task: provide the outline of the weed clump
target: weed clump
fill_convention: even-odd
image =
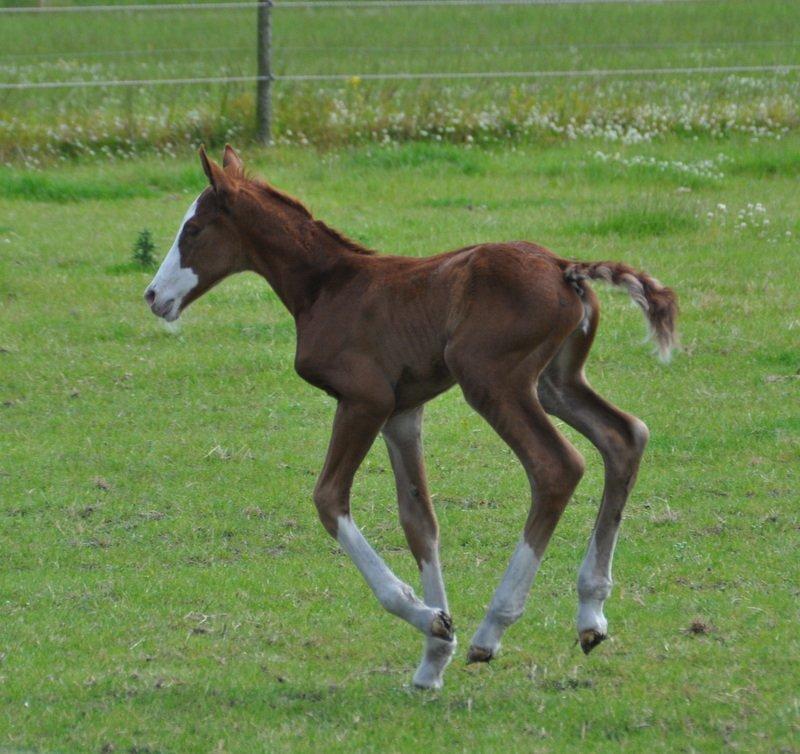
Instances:
[[[156,259],[154,255],[155,246],[153,242],[151,232],[147,229],[143,229],[138,235],[133,248],[133,261],[135,265],[145,269],[151,269],[155,267],[156,263]]]
[[[715,628],[710,622],[700,619],[694,619],[689,626],[685,629],[685,633],[692,635],[707,635],[714,632]]]

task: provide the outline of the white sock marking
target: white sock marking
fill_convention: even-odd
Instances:
[[[422,561],[421,578],[423,589],[424,600],[426,604],[432,607],[438,607],[442,609],[446,612],[449,612],[445,590],[438,557],[434,554],[431,562]]]
[[[503,578],[494,595],[486,615],[472,639],[472,645],[491,650],[494,654],[499,650],[501,637],[506,629],[519,618],[522,612],[533,581],[541,561],[523,538],[518,544]]]
[[[413,677],[413,684],[419,687],[437,689],[442,687],[442,677],[444,671],[454,655],[457,645],[455,637],[450,641],[428,636],[426,640],[424,655]],[[435,553],[430,563],[422,560],[421,575],[425,603],[431,607],[437,607],[449,613],[444,584],[437,555]]]
[[[577,632],[592,629],[605,636],[607,632],[607,621],[603,612],[604,603],[610,593],[611,587],[611,558],[613,554],[613,544],[608,563],[608,574],[602,571],[598,563],[596,540],[593,532],[586,555],[580,569],[578,579],[579,605],[577,619]]]
[[[348,554],[360,571],[376,596],[386,610],[404,619],[424,633],[428,633],[437,611],[428,607],[417,598],[410,586],[399,580],[372,548],[349,516],[340,516],[337,520],[337,540],[344,551]]]

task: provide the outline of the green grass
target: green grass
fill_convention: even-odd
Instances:
[[[37,752],[472,751],[797,751],[798,490],[799,476],[797,253],[797,136],[781,142],[682,140],[620,148],[623,163],[594,158],[601,144],[485,149],[417,144],[317,152],[290,147],[243,154],[250,167],[308,201],[318,216],[378,249],[420,256],[477,241],[529,238],[571,257],[621,260],[645,268],[680,293],[684,350],[668,368],[658,364],[642,340],[645,325],[628,299],[598,285],[604,314],[587,373],[600,392],[649,423],[652,439],[625,519],[615,564],[616,588],[607,608],[612,638],[586,659],[574,644],[575,578],[603,486],[601,460],[583,438],[564,428],[589,461],[588,471],[553,538],[525,615],[507,634],[502,655],[490,666],[464,666],[464,651],[518,538],[529,502],[524,475],[510,452],[453,390],[430,405],[426,425],[426,460],[442,531],[442,560],[461,646],[441,693],[417,693],[407,686],[422,644],[415,632],[381,610],[356,571],[317,522],[310,495],[326,446],[334,404],[293,375],[294,324],[269,288],[253,275],[231,278],[189,309],[178,334],[167,333],[140,300],[150,276],[128,265],[134,238],[146,226],[163,251],[202,180],[196,160],[97,161],[33,173],[7,167],[0,177],[0,750]],[[360,471],[353,492],[353,515],[401,578],[418,582],[396,518],[393,483],[385,450],[377,445]],[[720,176],[685,187],[679,173],[640,162],[696,165],[721,153]],[[695,618],[712,627],[704,636],[686,630]]]
[[[599,237],[614,235],[636,239],[684,233],[699,228],[699,222],[697,218],[684,209],[662,208],[653,209],[633,202],[627,207],[612,210],[609,214],[580,226],[582,230]]]
[[[583,4],[525,6],[275,9],[273,13],[273,72],[278,75],[504,71],[545,71],[800,64],[800,48],[794,32],[800,22],[800,5],[779,0],[705,0],[698,2],[651,4]],[[282,143],[336,144],[430,139],[454,142],[575,138],[582,135],[634,142],[664,133],[777,135],[800,124],[800,74],[781,74],[687,75],[560,79],[404,81],[276,82],[274,88],[275,137]],[[23,82],[241,76],[256,73],[254,10],[207,10],[45,15],[7,14],[0,25],[0,81]],[[187,142],[214,144],[253,136],[254,84],[0,91],[0,161],[35,164],[82,155],[128,156],[154,150],[170,155]]]

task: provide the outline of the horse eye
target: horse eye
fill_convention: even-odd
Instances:
[[[189,237],[194,237],[199,233],[200,229],[198,226],[192,225],[187,225],[184,230],[185,234]]]

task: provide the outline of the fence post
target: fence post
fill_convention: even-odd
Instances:
[[[267,144],[271,142],[272,111],[271,100],[271,86],[272,82],[271,65],[271,16],[272,0],[265,0],[259,3],[257,16],[258,36],[257,48],[258,74],[256,101],[257,137],[261,143]]]

